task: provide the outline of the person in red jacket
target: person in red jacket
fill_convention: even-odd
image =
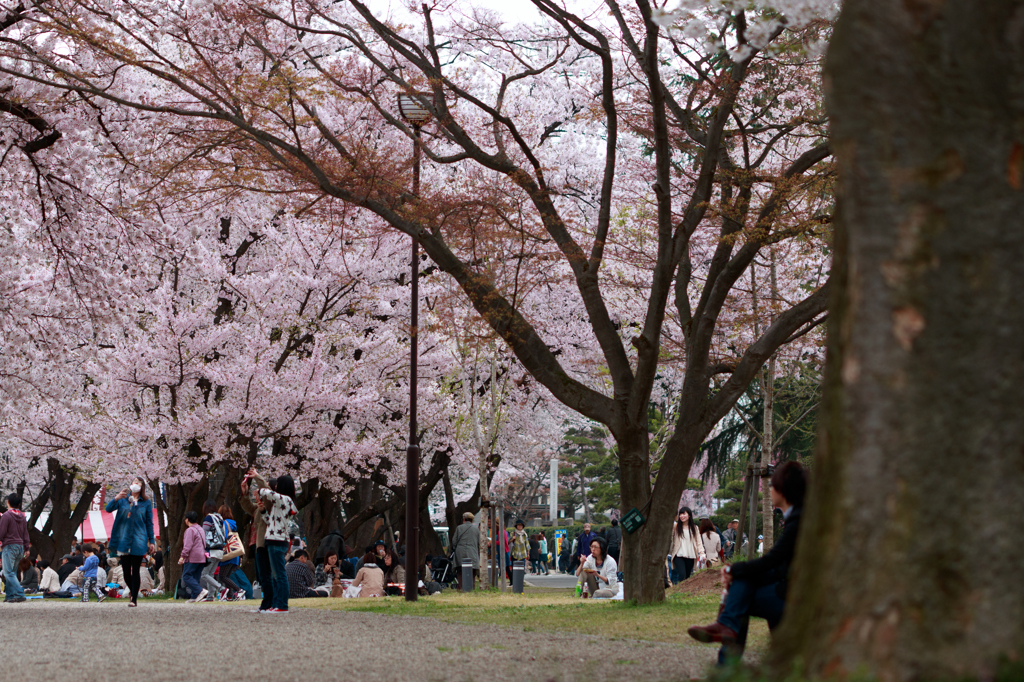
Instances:
[[[13,492],[7,499],[8,510],[0,516],[0,543],[2,550],[3,573],[6,586],[5,602],[10,603],[26,602],[24,591],[17,577],[17,570],[19,563],[23,557],[27,556],[30,542],[26,517],[21,510],[22,500],[21,496]]]

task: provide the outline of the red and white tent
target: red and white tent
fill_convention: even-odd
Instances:
[[[91,541],[104,542],[108,541],[112,530],[116,513],[110,513],[95,510],[87,512],[87,517],[76,532],[77,541],[86,542]],[[37,529],[42,530],[48,518],[49,512],[42,512],[37,520],[35,525]],[[160,537],[159,523],[157,515],[158,511],[153,509],[153,520],[154,534],[156,538]]]
[[[83,542],[104,542],[108,541],[112,530],[116,513],[108,513],[104,511],[89,511],[85,520],[76,533],[76,538]],[[154,509],[152,519],[155,537],[160,538],[160,532],[157,514],[158,510]]]

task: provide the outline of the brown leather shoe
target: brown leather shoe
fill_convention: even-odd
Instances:
[[[708,626],[693,626],[688,629],[688,634],[695,639],[704,643],[720,642],[724,644],[734,644],[738,636],[736,632],[718,622],[715,622]]]

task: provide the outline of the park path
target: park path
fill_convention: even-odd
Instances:
[[[254,603],[201,605],[145,603],[132,610],[123,602],[91,603],[48,601],[2,605],[0,619],[6,640],[3,670],[8,679],[74,679],[80,682],[133,679],[155,682],[167,680],[242,679],[269,681],[363,679],[397,682],[533,680],[565,682],[684,680],[703,675],[715,657],[712,648],[614,640],[593,636],[518,630],[495,626],[446,623],[426,618],[296,608],[286,615],[251,614]]]

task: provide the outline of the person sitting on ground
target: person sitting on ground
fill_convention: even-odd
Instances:
[[[324,597],[325,595],[312,589],[315,583],[315,574],[310,561],[309,556],[305,549],[297,549],[292,553],[292,558],[286,565],[286,573],[290,599],[320,597]]]
[[[598,537],[591,541],[590,554],[577,571],[581,583],[586,583],[589,596],[595,598],[610,598],[615,597],[618,591],[617,584],[617,565],[614,559],[607,555],[607,542],[602,538]]]
[[[156,569],[156,575],[154,592],[161,593],[166,592],[165,579],[165,567],[162,565],[157,566],[154,562],[154,566]]]
[[[108,564],[110,568],[108,572],[107,579],[108,584],[116,583],[123,596],[124,592],[128,589],[124,577],[123,568],[120,564],[119,558],[113,557],[108,559]]]
[[[770,492],[773,505],[783,511],[785,523],[781,537],[765,556],[759,559],[733,564],[722,569],[723,583],[728,590],[725,602],[716,622],[707,626],[693,626],[688,629],[689,635],[701,642],[721,642],[723,646],[719,655],[719,664],[724,664],[730,658],[743,656],[749,616],[764,618],[768,623],[770,629],[774,629],[782,619],[787,591],[789,570],[794,556],[807,483],[806,470],[798,462],[788,461],[777,468],[771,478]]]
[[[359,597],[377,597],[385,595],[384,571],[375,563],[380,560],[376,553],[367,553],[363,558],[363,563],[351,585],[353,587],[361,587]]]
[[[342,576],[342,572],[338,562],[338,554],[332,550],[324,554],[324,560],[322,564],[316,567],[314,589],[315,590],[329,596],[335,580],[340,580]]]
[[[58,573],[50,566],[49,562],[40,559],[36,566],[41,572],[41,576],[38,588],[43,595],[50,594],[60,591],[60,582]]]
[[[63,584],[76,569],[76,565],[72,561],[72,557],[70,554],[62,555],[60,562],[55,570],[58,576],[60,584]]]
[[[339,557],[347,556],[345,542],[339,530],[336,529],[329,532],[321,541],[314,557],[314,563],[321,565],[325,560],[327,555],[332,552]]]
[[[392,549],[385,554],[383,558],[383,563],[380,567],[384,571],[386,584],[400,584],[404,585],[406,578],[406,573],[404,565],[404,560]]]
[[[147,557],[144,564],[142,566],[139,574],[140,580],[139,594],[145,596],[149,596],[153,594],[155,586],[151,571],[154,561],[153,557]]]
[[[80,596],[81,590],[83,580],[81,571],[78,567],[74,567],[65,580],[61,582],[60,592],[69,594],[73,596]]]
[[[26,593],[35,593],[38,589],[40,576],[39,572],[31,560],[24,556],[20,561],[18,567],[18,575],[21,586]]]

